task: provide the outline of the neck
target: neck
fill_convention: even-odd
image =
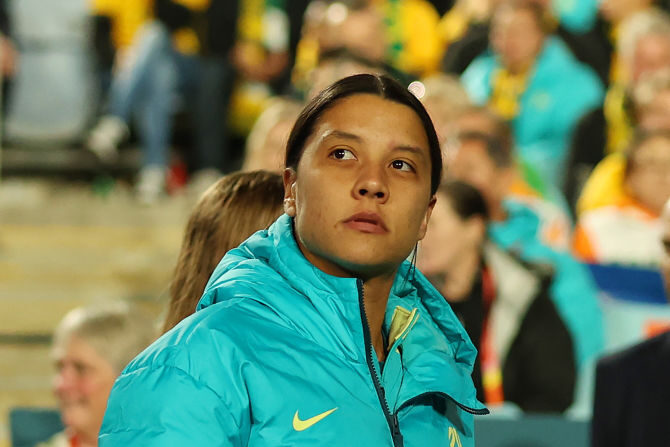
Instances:
[[[382,327],[384,320],[389,296],[395,277],[395,272],[391,275],[372,278],[365,281],[363,285],[364,293],[364,303],[368,326],[370,331],[371,341],[373,347],[380,361],[384,361],[386,356],[383,339],[382,331]]]

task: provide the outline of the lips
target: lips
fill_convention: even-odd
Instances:
[[[383,234],[388,232],[388,229],[382,219],[378,214],[370,212],[362,212],[351,216],[344,221],[345,226],[351,229],[365,233],[378,234]]]

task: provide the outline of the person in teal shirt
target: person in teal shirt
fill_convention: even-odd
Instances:
[[[476,350],[448,304],[408,259],[425,233],[441,177],[442,162],[438,139],[424,107],[408,90],[388,77],[363,74],[342,79],[319,94],[304,108],[289,137],[284,175],[285,213],[267,230],[260,231],[225,255],[210,279],[196,313],[179,323],[127,366],[113,388],[99,438],[101,446],[278,446],[282,445],[379,446],[474,445],[474,415],[489,412],[477,399],[471,376]]]

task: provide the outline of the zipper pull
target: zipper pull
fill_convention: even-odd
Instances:
[[[404,442],[402,434],[400,431],[399,422],[398,418],[397,413],[393,413],[391,417],[392,417],[392,436],[395,447],[404,447]]]

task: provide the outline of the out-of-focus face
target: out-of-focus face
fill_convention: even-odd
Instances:
[[[670,200],[665,205],[661,218],[662,230],[662,238],[661,242],[663,245],[663,255],[661,263],[661,271],[665,285],[667,298],[670,302]]]
[[[62,340],[58,345],[54,347],[53,354],[56,370],[53,386],[54,392],[58,400],[64,425],[75,434],[86,439],[96,439],[102,422],[109,395],[118,373],[107,360],[100,356],[92,346],[77,336],[73,335],[66,340]]]
[[[649,103],[639,108],[637,112],[638,118],[637,118],[639,127],[648,130],[656,130],[663,129],[670,130],[670,89],[658,91]]]
[[[634,13],[651,5],[653,0],[602,0],[599,7],[604,18],[610,22],[615,24],[620,22],[627,17]]]
[[[260,164],[252,169],[263,169],[272,172],[282,173],[286,143],[291,130],[295,121],[294,119],[280,121],[271,128],[266,138],[263,150],[265,155]]]
[[[670,139],[662,136],[656,136],[645,141],[637,150],[630,161],[632,165],[627,177],[626,183],[633,197],[646,207],[656,213],[660,214],[666,201],[670,198]]]
[[[309,91],[309,99],[313,98],[324,89],[340,79],[357,74],[362,74],[367,73],[376,75],[379,71],[355,60],[328,60],[316,67],[311,73],[312,85]]]
[[[464,220],[453,208],[448,198],[444,194],[439,194],[431,217],[425,237],[421,243],[417,259],[417,267],[426,275],[444,274],[449,266],[462,257],[464,253],[470,250],[478,250],[482,243],[485,235],[483,231],[479,231],[474,219]]]
[[[535,15],[528,9],[514,9],[503,6],[498,8],[493,17],[490,40],[494,50],[499,56],[505,68],[514,73],[523,72],[531,67],[541,50],[545,36]]]
[[[510,169],[498,167],[488,154],[485,141],[473,139],[467,139],[459,142],[454,148],[449,150],[449,158],[447,176],[468,183],[478,189],[483,196],[490,210],[496,210],[501,204],[509,189],[511,174]]]
[[[656,34],[651,35],[643,36],[637,40],[633,57],[632,75],[633,81],[637,81],[643,76],[665,69],[670,68],[670,37]]]
[[[306,144],[296,172],[287,169],[285,176],[285,186],[290,205],[286,211],[295,217],[294,226],[299,246],[307,259],[324,272],[338,276],[359,275],[365,277],[392,275],[424,235],[434,202],[430,194],[431,180],[431,163],[428,139],[420,119],[412,109],[404,105],[367,94],[357,94],[339,100],[322,114]]]

